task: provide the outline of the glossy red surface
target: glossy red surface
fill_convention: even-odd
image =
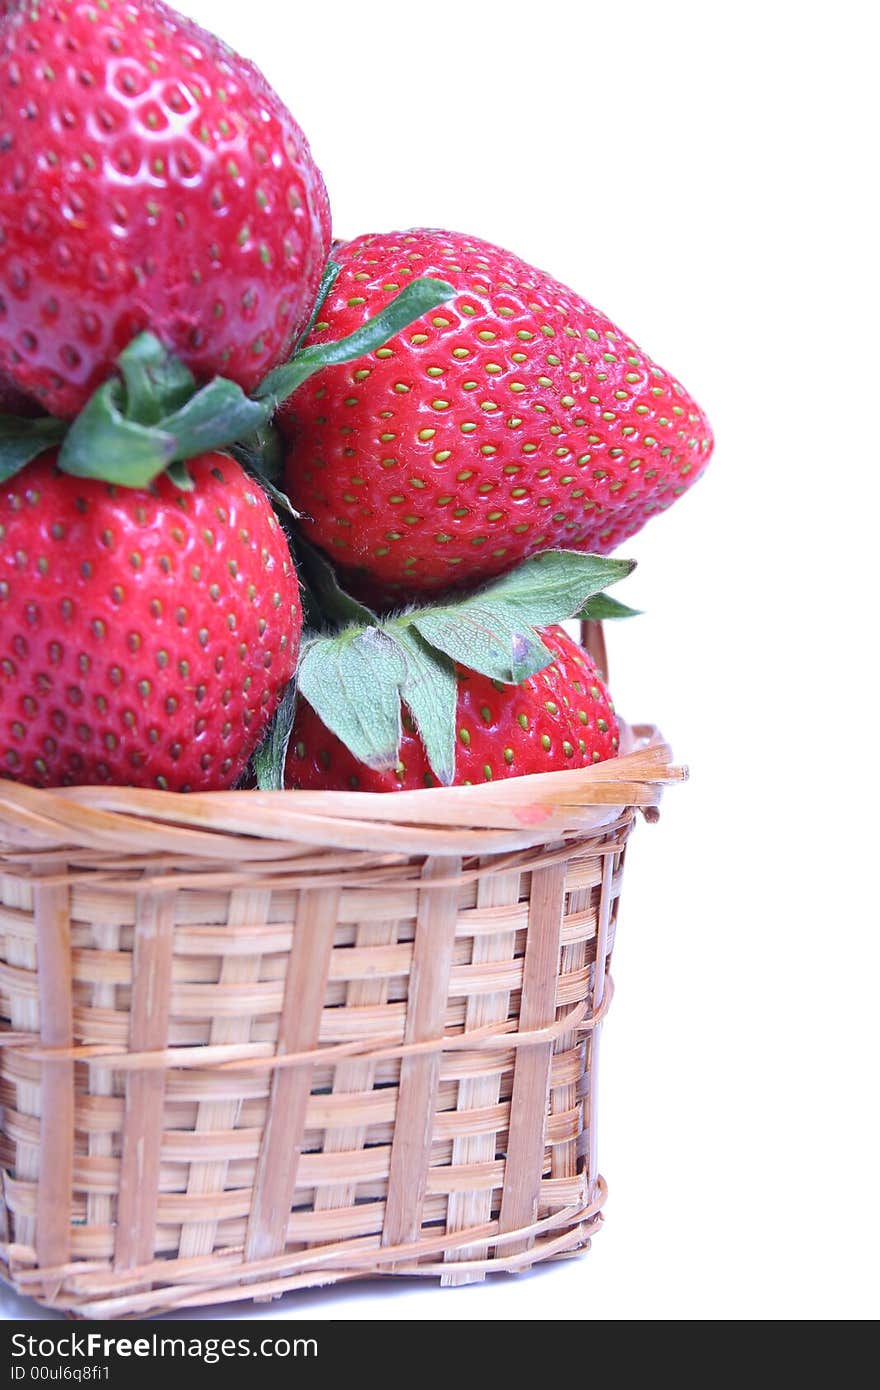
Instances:
[[[110,371],[117,355],[138,332],[148,327],[185,360],[200,380],[222,373],[250,389],[285,356],[311,311],[330,241],[330,216],[325,187],[302,130],[256,68],[190,21],[156,0],[54,0],[5,18],[0,33],[0,370],[54,414],[71,418]]]
[[[3,485],[0,498],[0,775],[40,785],[109,783],[200,790],[232,786],[258,742],[295,667],[301,622],[298,582],[285,537],[263,492],[226,455],[208,454],[188,464],[197,487],[183,494],[163,474],[148,492],[124,489],[59,473],[47,454]]]

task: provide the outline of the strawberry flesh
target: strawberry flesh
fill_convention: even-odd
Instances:
[[[196,489],[183,493],[163,474],[147,492],[61,474],[48,453],[8,481],[0,492],[0,775],[40,786],[107,783],[184,790],[220,789],[236,783],[295,669],[301,623],[298,582],[285,537],[263,492],[229,457],[210,453],[188,463]]]

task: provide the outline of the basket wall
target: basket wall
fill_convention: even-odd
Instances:
[[[518,780],[529,788],[476,789],[466,803],[444,792],[342,800],[347,794],[224,793],[200,799],[86,789],[54,794],[0,784],[0,1157],[6,1226],[1,1273],[19,1290],[54,1308],[93,1318],[147,1315],[377,1274],[424,1274],[459,1284],[585,1248],[598,1224],[605,1187],[596,1170],[593,1096],[599,1023],[611,995],[608,975],[632,804],[609,804],[623,790],[649,810],[672,770],[665,748],[621,759],[617,783],[604,768]],[[421,826],[351,819],[352,806],[376,818],[378,802],[423,819]],[[244,834],[235,823],[242,805],[259,833]],[[465,803],[481,828],[459,824]]]

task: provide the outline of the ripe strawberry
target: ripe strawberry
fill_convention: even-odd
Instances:
[[[248,390],[285,357],[311,313],[330,242],[330,216],[324,184],[301,129],[255,67],[192,22],[157,0],[20,0],[0,24],[0,371],[39,400],[48,413],[70,419],[109,374],[119,351],[147,326],[202,379],[223,374]]]
[[[185,790],[225,789],[236,781],[263,732],[295,667],[301,622],[298,582],[285,537],[264,494],[228,456],[209,453],[188,463],[195,490],[182,493],[164,473],[146,490],[120,488],[59,473],[49,452],[4,484],[0,496],[0,773],[36,785],[113,783]]]
[[[439,275],[457,290],[454,298],[356,365],[324,368],[288,400],[279,420],[290,441],[286,479],[293,504],[306,515],[307,537],[327,552],[359,592],[409,595],[472,584],[508,570],[528,555],[554,546],[606,554],[682,493],[700,475],[711,453],[712,438],[707,419],[675,379],[652,363],[609,319],[550,277],[495,246],[454,232],[420,230],[360,237],[333,252],[342,269],[309,340],[318,343],[354,330],[414,275]]]
[[[457,667],[457,741],[454,785],[466,785],[538,772],[585,766],[617,756],[619,729],[610,696],[590,656],[557,624],[540,631],[543,642],[556,656],[556,661],[518,686],[505,684]],[[377,771],[363,765],[325,725],[305,701],[299,701],[287,758],[288,785],[306,789],[408,790],[437,785],[413,722],[405,719],[397,770]]]

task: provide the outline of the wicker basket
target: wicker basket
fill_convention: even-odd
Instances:
[[[467,787],[394,794],[233,792],[191,796],[108,788],[41,791],[0,781],[0,1070],[4,1212],[2,1273],[16,1289],[55,1309],[90,1318],[144,1316],[379,1274],[429,1275],[455,1285],[586,1248],[599,1222],[605,1187],[595,1165],[594,1073],[599,1025],[612,994],[606,966],[612,949],[624,847],[638,807],[651,817],[663,784],[684,776],[657,733],[636,727],[624,757],[594,767]]]

